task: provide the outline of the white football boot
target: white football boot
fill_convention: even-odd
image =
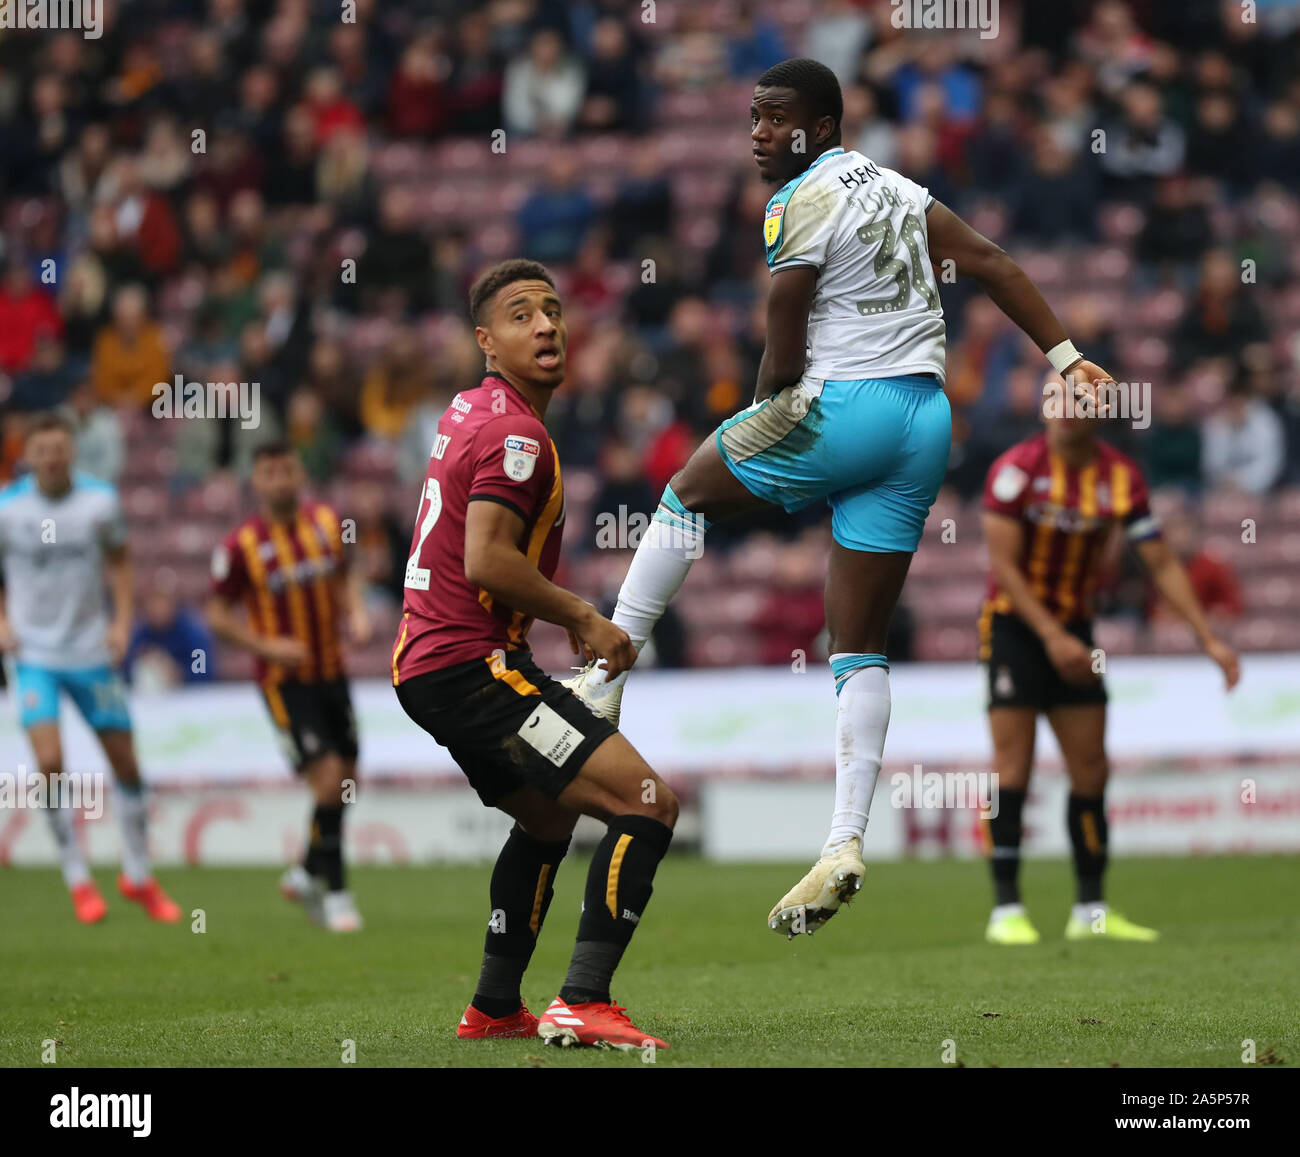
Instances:
[[[307,916],[313,923],[320,924],[324,923],[323,903],[325,892],[323,883],[310,875],[302,865],[294,865],[286,870],[280,878],[279,891],[287,900],[302,905]]]
[[[831,855],[822,857],[805,876],[772,910],[768,918],[768,926],[776,932],[786,934],[788,939],[799,933],[812,934],[823,926],[861,887],[865,872],[859,839],[851,838]]]
[[[621,698],[626,680],[626,672],[609,682],[602,679],[596,682],[592,682],[592,673],[598,668],[594,660],[576,675],[560,682],[569,689],[597,716],[608,720],[613,726],[618,727],[621,710]]]
[[[362,930],[363,922],[350,892],[345,891],[326,892],[322,902],[322,922],[327,929],[334,932],[356,932]]]

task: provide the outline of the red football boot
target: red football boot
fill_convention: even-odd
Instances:
[[[162,889],[153,876],[142,884],[136,886],[123,874],[118,875],[118,891],[126,898],[141,904],[149,916],[156,921],[171,923],[179,922],[182,918],[182,910]]]
[[[463,1015],[457,1029],[458,1038],[464,1040],[495,1038],[529,1037],[536,1036],[538,1019],[524,1006],[509,1016],[498,1018],[490,1017],[470,1004]]]
[[[668,1043],[639,1030],[628,1018],[623,1007],[611,1002],[586,1002],[567,1005],[557,996],[538,1021],[537,1034],[545,1043],[569,1047],[576,1045],[635,1050],[651,1045],[660,1049],[669,1049]]]
[[[93,880],[88,880],[71,888],[70,893],[73,902],[76,920],[88,924],[99,922],[107,915],[107,905]]]

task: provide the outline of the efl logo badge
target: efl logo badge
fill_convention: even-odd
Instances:
[[[505,449],[503,467],[507,476],[516,481],[525,481],[533,475],[540,452],[540,443],[536,440],[520,436],[510,436],[505,439]]]
[[[784,204],[776,204],[771,207],[766,214],[764,226],[764,234],[765,244],[769,247],[775,243],[779,233],[782,216],[785,208]]]

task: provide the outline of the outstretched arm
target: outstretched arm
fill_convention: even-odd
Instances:
[[[1002,312],[1034,341],[1063,377],[1068,373],[1076,384],[1112,380],[1107,372],[1082,357],[1070,342],[1064,327],[1028,276],[1000,247],[974,230],[941,202],[935,201],[927,213],[928,246],[932,262],[938,266],[951,260],[958,275],[973,277]]]

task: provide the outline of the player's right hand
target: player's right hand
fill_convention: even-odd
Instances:
[[[262,657],[271,664],[294,665],[302,663],[308,658],[308,649],[301,640],[291,637],[272,637],[262,641]]]
[[[598,658],[604,660],[608,680],[632,668],[637,658],[637,651],[627,633],[611,621],[598,614],[593,613],[589,621],[583,624],[575,633],[580,643],[591,650]]]
[[[1079,638],[1061,629],[1044,641],[1047,654],[1054,667],[1067,682],[1081,684],[1094,683],[1099,679],[1092,666],[1092,651]]]

